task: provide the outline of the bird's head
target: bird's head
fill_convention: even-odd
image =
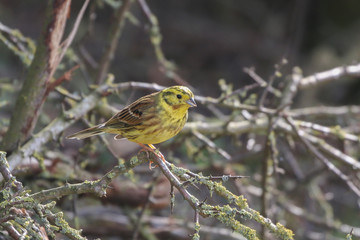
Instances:
[[[164,105],[167,105],[166,108],[170,108],[173,110],[186,111],[188,108],[197,106],[195,101],[194,99],[194,95],[191,90],[187,87],[183,86],[172,86],[161,91],[160,94],[160,98],[164,103]]]

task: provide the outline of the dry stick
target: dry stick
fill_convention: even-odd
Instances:
[[[345,115],[359,115],[360,113],[360,106],[356,105],[351,105],[347,106],[342,106],[336,107],[324,106],[310,107],[297,109],[293,109],[289,112],[288,113],[289,116],[294,117],[323,117],[321,116],[329,117],[335,117]]]
[[[348,176],[343,173],[320,152],[306,139],[303,136],[299,131],[296,126],[293,120],[289,117],[285,118],[292,128],[298,137],[312,154],[316,156],[316,158],[317,158],[323,162],[327,168],[341,178],[357,196],[360,197],[360,190]]]
[[[284,91],[283,96],[281,100],[281,105],[285,105],[290,104],[293,100],[298,91],[298,88],[302,78],[302,73],[300,69],[298,68],[294,68],[293,71],[292,76],[290,81],[287,85]],[[286,110],[290,109],[288,108],[290,107],[286,107]]]
[[[293,144],[290,143],[286,137],[282,138],[279,138],[278,141],[280,142],[279,146],[284,146],[282,152],[283,155],[286,160],[289,164],[294,174],[296,179],[302,182],[304,181],[305,177],[305,175],[302,170],[299,163],[296,158],[293,152]],[[307,178],[305,179],[308,179],[308,175]],[[289,138],[291,137],[289,136],[288,136]]]
[[[299,88],[303,89],[329,82],[338,80],[342,77],[348,76],[355,77],[359,77],[360,75],[360,64],[355,64],[353,65],[343,66],[334,68],[326,71],[321,72],[302,78],[299,84]]]
[[[229,179],[234,180],[244,178],[249,178],[249,176],[242,176],[238,175],[234,176],[230,175],[216,176],[211,176],[210,174],[209,180],[222,180],[224,182],[228,181]]]
[[[69,35],[61,44],[61,52],[59,53],[58,60],[57,64],[59,64],[64,56],[67,50],[71,44],[75,36],[81,22],[83,16],[90,0],[85,0],[85,1],[81,9],[80,10],[76,19],[73,27]]]
[[[260,97],[258,104],[259,109],[262,109],[264,106],[264,102],[270,89],[272,86],[275,80],[276,76],[274,73],[270,78],[268,83],[265,88],[261,96]]]
[[[281,96],[281,92],[278,90],[274,88],[269,84],[255,72],[255,68],[251,67],[252,68],[245,68],[242,70],[246,73],[256,82],[262,87],[267,87],[269,92],[273,93],[276,96]]]
[[[230,93],[231,94],[225,95],[224,95],[218,98],[218,102],[222,102],[232,96],[236,95],[240,95],[244,92],[247,92],[253,89],[260,87],[261,85],[257,83],[252,83],[254,84],[250,84],[243,87],[235,90]]]
[[[45,93],[43,97],[43,101],[45,101],[45,100],[51,91],[52,91],[58,86],[59,86],[62,82],[71,80],[71,78],[73,71],[74,71],[80,67],[79,65],[76,65],[62,75],[61,77],[55,80],[55,81],[48,85]]]
[[[342,140],[346,140],[354,142],[359,142],[360,138],[358,136],[348,133],[340,128],[340,127],[331,128],[310,122],[300,121],[295,121],[296,124],[300,127],[312,130],[315,134],[318,133],[322,134],[324,136],[332,136],[338,138]]]
[[[99,68],[96,79],[96,84],[102,84],[108,72],[111,63],[114,57],[118,43],[120,37],[124,26],[125,24],[125,17],[126,13],[129,9],[132,0],[126,0],[122,1],[122,5],[119,7],[115,13],[114,21],[110,27],[109,33],[109,37],[107,41],[106,46],[105,52],[102,56],[100,63]]]
[[[193,131],[193,135],[201,141],[205,143],[209,148],[214,149],[217,153],[225,158],[225,159],[230,161],[232,158],[230,154],[228,153],[223,149],[219,147],[212,141],[208,138],[202,134],[196,131]]]

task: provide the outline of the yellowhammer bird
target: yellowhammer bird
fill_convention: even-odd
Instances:
[[[67,137],[70,139],[82,139],[103,133],[107,133],[118,134],[113,138],[118,139],[125,138],[140,145],[145,149],[155,153],[153,144],[161,143],[177,135],[184,126],[188,117],[188,108],[197,106],[194,99],[194,95],[189,88],[182,86],[173,86],[152,94],[147,95],[142,97],[123,109],[104,123],[81,131]],[[160,156],[164,161],[164,158],[161,154]]]

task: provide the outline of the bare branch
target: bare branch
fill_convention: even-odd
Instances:
[[[86,181],[81,183],[75,184],[67,184],[63,186],[51,189],[41,191],[30,195],[30,197],[40,202],[61,198],[61,197],[73,194],[94,193],[101,197],[106,195],[106,190],[112,180],[121,174],[125,173],[136,166],[141,164],[147,161],[147,156],[145,152],[140,154],[138,158],[136,157],[132,158],[131,160],[119,165],[114,167],[111,171],[104,175],[101,179],[93,181]]]
[[[349,76],[352,77],[359,77],[360,75],[360,64],[354,64],[356,65],[351,65],[339,67],[334,68],[323,72],[317,73],[314,74],[301,79],[299,86],[302,90],[303,89],[325,83],[337,80],[343,77]]]
[[[360,197],[360,188],[354,184],[354,183],[346,174],[342,173],[340,169],[338,168],[332,163],[314,147],[308,140],[304,138],[297,128],[295,124],[292,119],[288,118],[286,118],[286,119],[291,126],[298,137],[301,140],[311,153],[312,153],[327,166],[327,168],[341,178],[357,196]]]

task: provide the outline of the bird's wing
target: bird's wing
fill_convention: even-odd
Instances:
[[[104,124],[104,127],[109,128],[123,129],[131,127],[137,125],[141,124],[145,116],[154,111],[155,111],[155,93],[142,97],[128,106],[123,109],[115,115]]]

